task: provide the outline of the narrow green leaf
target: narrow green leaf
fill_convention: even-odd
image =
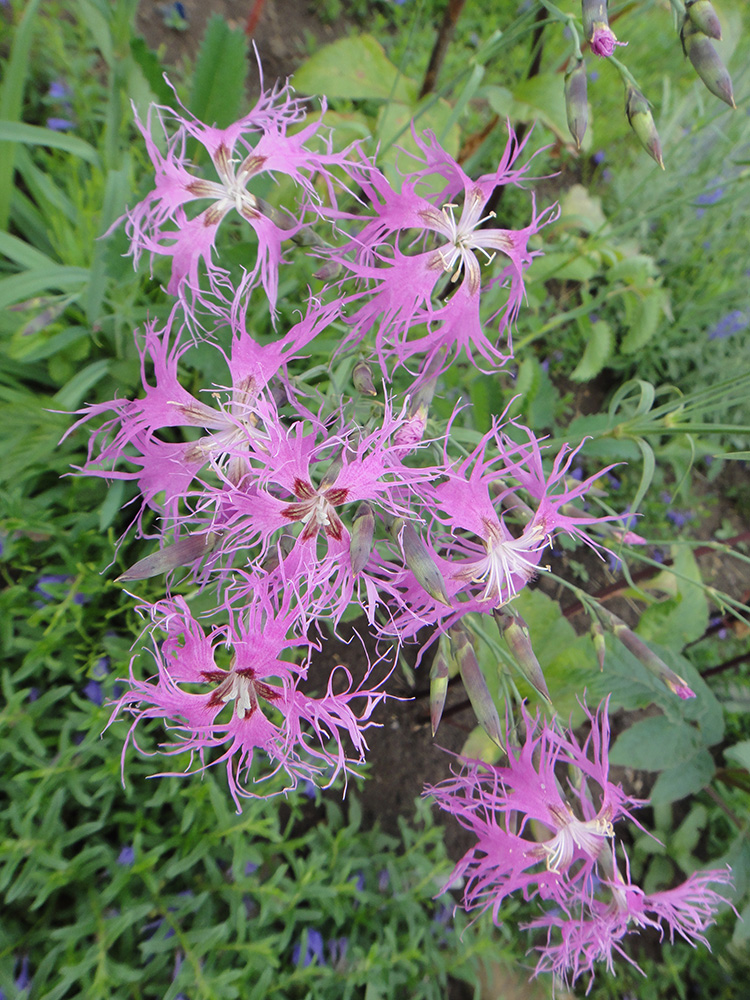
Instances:
[[[10,126],[16,124],[22,113],[24,89],[30,65],[30,53],[37,9],[39,5],[39,0],[31,0],[26,5],[14,36],[9,59],[5,67],[4,79],[0,91],[0,119],[5,119]],[[0,143],[0,230],[7,230],[13,187],[13,178],[15,159],[15,145]],[[0,131],[0,139],[4,137]]]
[[[192,113],[202,121],[223,128],[237,119],[244,99],[245,80],[247,75],[246,39],[241,29],[232,30],[220,15],[214,15],[209,22],[199,51],[193,79],[193,87],[188,105]]]
[[[22,302],[42,292],[53,290],[65,291],[83,286],[88,279],[89,273],[88,269],[54,264],[47,267],[27,270],[0,280],[0,309],[18,302]]]
[[[62,150],[68,152],[98,167],[100,158],[96,149],[83,139],[74,135],[54,131],[44,127],[6,120],[0,120],[0,143],[20,143],[31,146],[40,146]],[[0,155],[5,147],[0,144]]]

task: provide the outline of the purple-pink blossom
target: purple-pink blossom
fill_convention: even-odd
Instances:
[[[519,186],[530,165],[517,165],[525,144],[512,133],[496,171],[472,180],[429,132],[413,138],[418,148],[415,168],[405,174],[399,191],[371,164],[347,165],[348,170],[368,199],[374,214],[343,248],[332,253],[336,261],[358,279],[363,289],[347,296],[350,341],[359,342],[369,331],[375,330],[375,345],[384,375],[390,378],[390,363],[406,364],[422,355],[426,365],[440,356],[443,371],[461,351],[474,363],[495,369],[511,356],[500,343],[516,316],[524,295],[524,272],[537,252],[529,248],[529,240],[553,217],[554,209],[537,213],[533,197],[530,223],[519,231],[487,225],[495,216],[486,208],[495,188],[509,184]],[[495,285],[505,287],[504,302],[487,321],[480,318],[480,295]],[[425,180],[440,177],[440,190],[433,194]],[[485,271],[499,254],[502,264],[485,277]]]
[[[153,654],[157,672],[144,680],[138,677],[131,662],[129,689],[116,704],[110,724],[124,711],[134,717],[123,752],[123,768],[128,742],[138,747],[137,730],[148,719],[163,719],[167,725],[171,741],[161,744],[161,752],[168,756],[190,754],[185,772],[224,764],[230,791],[239,811],[242,798],[266,794],[264,780],[281,770],[292,784],[325,773],[327,785],[365,756],[364,730],[370,726],[373,709],[385,696],[381,685],[368,686],[369,673],[357,683],[345,666],[335,666],[321,692],[311,692],[305,682],[314,642],[308,638],[288,596],[281,604],[271,592],[259,586],[246,606],[236,613],[230,608],[229,623],[206,630],[195,618],[182,598],[161,602],[150,609],[156,632],[166,636],[155,643]],[[266,767],[251,771],[257,752],[261,751]]]
[[[320,200],[311,178],[320,173],[330,179],[329,165],[340,161],[345,154],[331,154],[329,139],[322,133],[319,119],[296,131],[289,131],[306,117],[304,101],[293,97],[289,85],[262,94],[252,111],[225,129],[208,126],[194,118],[187,110],[151,105],[145,125],[135,116],[155,172],[155,188],[125,216],[135,266],[142,253],[172,257],[172,270],[167,290],[188,305],[197,297],[208,306],[207,295],[235,306],[256,283],[262,284],[272,315],[275,310],[283,242],[296,235],[305,224],[308,207]],[[228,271],[213,259],[218,228],[229,213],[234,213],[254,230],[258,245],[257,258],[234,289]],[[261,174],[289,176],[301,193],[301,204],[274,211],[253,192],[251,183]],[[213,168],[213,177],[194,167],[188,156],[189,145],[198,142],[207,153]],[[208,279],[208,289],[201,290],[201,264]]]
[[[614,33],[607,23],[601,22],[595,22],[593,26],[593,32],[590,39],[591,50],[596,56],[608,58],[613,55],[616,46],[624,46],[629,43],[618,41]]]
[[[493,767],[480,761],[467,761],[459,774],[427,790],[440,807],[456,817],[459,823],[477,837],[477,842],[457,864],[451,880],[465,878],[464,905],[467,910],[490,910],[498,922],[502,902],[519,889],[527,899],[537,894],[567,908],[575,898],[592,898],[599,856],[614,836],[614,825],[623,817],[632,819],[630,809],[642,804],[609,780],[609,723],[606,704],[595,714],[587,712],[591,731],[582,746],[569,734],[562,733],[538,716],[532,719],[523,706],[520,714],[526,737],[520,747],[507,745],[508,764]],[[576,768],[580,776],[579,783],[564,778],[560,770]]]

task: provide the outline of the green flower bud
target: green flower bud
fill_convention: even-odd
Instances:
[[[534,688],[551,705],[550,697],[541,667],[532,649],[528,628],[525,622],[521,617],[497,608],[493,612],[497,625],[513,657],[524,676]]]
[[[435,736],[443,713],[450,675],[450,658],[446,646],[448,641],[445,635],[441,637],[439,646],[432,663],[430,674],[430,711],[432,735]]]
[[[354,516],[350,534],[350,553],[352,572],[356,574],[362,571],[366,565],[372,551],[375,526],[375,515],[369,503],[363,502],[359,506]]]
[[[709,0],[686,0],[686,12],[691,22],[702,32],[707,36],[720,41],[722,36],[720,23],[714,7]]]
[[[470,634],[464,625],[459,622],[449,628],[448,633],[451,645],[451,651],[458,664],[463,683],[479,723],[491,739],[499,746],[503,746],[503,736],[498,712],[477,659]]]
[[[182,537],[175,542],[139,560],[117,577],[115,582],[128,582],[147,579],[170,572],[180,567],[189,565],[213,552],[222,536],[221,532],[210,531],[205,533],[189,534]]]
[[[377,391],[374,385],[372,374],[370,367],[365,360],[360,360],[355,365],[352,374],[352,379],[355,389],[360,393],[364,395],[375,396]]]
[[[600,606],[596,610],[605,628],[611,632],[625,648],[629,650],[640,662],[647,669],[668,687],[675,694],[683,700],[697,697],[684,679],[676,673],[658,656],[620,619],[606,609]]]
[[[689,16],[686,17],[681,30],[681,39],[684,51],[708,90],[731,107],[735,108],[731,78],[717,51],[710,40],[693,22]]]
[[[406,565],[414,575],[417,581],[432,598],[448,607],[452,607],[445,589],[445,582],[439,569],[412,523],[400,517],[394,519],[389,529],[392,536],[400,544]]]
[[[583,34],[587,41],[591,41],[593,37],[596,25],[608,26],[607,0],[582,0],[582,10]]]
[[[664,169],[661,146],[659,138],[647,100],[642,93],[629,83],[626,87],[626,100],[625,111],[630,125],[644,148],[655,161]]]
[[[584,60],[580,58],[565,76],[565,95],[567,122],[571,134],[579,150],[587,128],[588,119],[587,80],[586,68]]]

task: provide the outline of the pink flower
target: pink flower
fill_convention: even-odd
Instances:
[[[225,764],[230,791],[239,811],[241,799],[263,793],[263,782],[280,770],[286,774],[293,788],[300,778],[310,779],[324,771],[329,785],[341,771],[347,772],[354,761],[362,761],[367,748],[363,732],[369,725],[373,709],[386,696],[380,687],[365,687],[370,672],[357,684],[344,666],[334,667],[322,694],[311,694],[303,689],[313,644],[305,635],[287,597],[280,605],[267,590],[257,587],[252,602],[237,615],[230,611],[230,623],[208,632],[193,618],[183,598],[158,603],[151,611],[157,629],[167,634],[163,642],[155,642],[156,674],[146,680],[137,679],[131,662],[129,691],[118,700],[109,725],[125,710],[135,717],[123,750],[123,766],[129,741],[137,747],[136,730],[146,719],[164,719],[175,738],[160,749],[167,756],[190,753],[189,772],[196,757],[199,769]],[[258,749],[270,764],[259,775],[250,771]],[[287,656],[293,649],[302,652],[302,663]],[[351,741],[355,757],[344,747],[345,736]],[[248,782],[262,789],[257,793],[248,788]],[[362,706],[356,713],[353,706],[356,701]]]
[[[623,42],[619,42],[608,24],[601,22],[595,22],[593,26],[593,32],[590,38],[591,51],[596,55],[602,57],[609,57],[613,55],[616,46],[624,46],[629,43]]]
[[[136,400],[116,400],[83,408],[83,416],[67,433],[109,411],[116,413],[89,438],[89,458],[81,472],[109,479],[133,480],[138,483],[144,504],[164,514],[163,531],[175,523],[188,497],[199,492],[194,480],[205,467],[223,471],[229,481],[236,484],[251,471],[252,454],[267,447],[266,425],[279,420],[269,388],[286,379],[286,364],[331,320],[331,308],[313,311],[291,328],[283,339],[261,346],[242,329],[233,329],[227,352],[212,344],[228,374],[224,385],[206,387],[203,400],[182,387],[178,368],[194,346],[194,341],[173,330],[174,313],[165,330],[158,330],[154,322],[147,323],[142,337],[138,340],[144,396]],[[168,428],[203,429],[199,437],[181,442],[165,441],[163,432]],[[120,468],[125,463],[136,469]]]
[[[576,899],[592,899],[599,856],[614,835],[614,824],[622,817],[631,818],[630,808],[642,804],[609,781],[608,761],[609,727],[606,702],[595,715],[587,712],[592,728],[583,746],[536,717],[532,720],[522,705],[525,740],[520,748],[508,746],[508,764],[493,767],[478,761],[467,761],[461,773],[425,791],[435,798],[440,807],[455,816],[460,824],[477,837],[477,843],[458,863],[450,881],[465,877],[464,906],[467,910],[491,910],[496,923],[504,899],[519,889],[527,899],[536,894],[568,909]],[[581,774],[581,783],[561,785],[556,770],[576,767]]]
[[[298,233],[303,226],[306,204],[319,200],[311,178],[318,171],[329,177],[328,166],[342,157],[331,154],[326,140],[317,152],[309,145],[322,127],[319,120],[290,135],[289,128],[305,119],[304,102],[292,97],[289,85],[262,95],[250,113],[224,130],[202,124],[183,109],[181,114],[168,107],[151,106],[145,126],[135,117],[156,173],[154,189],[127,214],[127,230],[136,267],[142,252],[172,257],[172,272],[167,291],[187,302],[200,292],[200,264],[205,265],[211,293],[223,302],[229,293],[235,304],[260,280],[273,314],[276,302],[282,243]],[[257,260],[234,291],[228,272],[214,261],[213,254],[219,224],[233,211],[253,228],[258,242]],[[296,210],[281,214],[271,210],[249,189],[253,180],[262,174],[287,175],[303,194],[302,213]],[[198,142],[208,153],[216,178],[202,176],[188,159],[189,144]],[[151,137],[154,124],[162,134],[159,141]],[[197,212],[192,204],[209,202]]]
[[[552,209],[538,214],[532,202],[531,223],[520,231],[483,226],[495,214],[485,209],[495,188],[508,184],[519,185],[529,166],[515,166],[524,146],[512,132],[497,171],[472,180],[429,133],[413,137],[419,149],[418,168],[406,174],[398,193],[380,172],[368,165],[348,169],[372,204],[375,215],[342,251],[336,252],[336,260],[368,286],[349,298],[352,333],[348,340],[361,340],[372,328],[376,330],[375,343],[385,377],[390,377],[386,360],[392,357],[403,364],[418,355],[426,355],[427,363],[441,355],[443,371],[461,350],[474,362],[474,351],[493,369],[509,357],[496,344],[516,315],[524,295],[523,274],[536,253],[528,248],[529,238],[551,219]],[[480,319],[480,294],[493,286],[506,286],[505,301],[492,316],[500,319],[497,333],[489,338]],[[483,265],[490,265],[498,253],[507,262],[494,277],[483,278]],[[424,180],[437,174],[445,181],[438,195],[430,195]],[[443,284],[442,293],[450,291],[443,304],[435,297]],[[414,328],[426,323],[426,332],[418,336]]]
[[[709,946],[704,933],[714,921],[717,908],[728,901],[710,885],[731,885],[731,875],[726,869],[695,872],[682,884],[674,888],[649,895],[617,874],[613,880],[604,884],[603,889],[609,892],[610,900],[595,899],[583,902],[576,913],[549,912],[527,925],[528,929],[544,929],[547,934],[547,943],[534,949],[540,954],[534,976],[550,971],[571,985],[582,975],[590,974],[589,991],[593,982],[595,964],[602,961],[609,972],[614,973],[614,958],[617,953],[638,968],[623,946],[626,935],[646,927],[654,927],[662,938],[666,932],[672,944],[677,934],[694,947],[699,943]]]

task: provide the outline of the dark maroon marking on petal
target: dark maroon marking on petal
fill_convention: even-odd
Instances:
[[[299,478],[295,478],[292,490],[295,495],[300,499],[309,500],[314,498],[317,496],[317,492],[310,483]]]
[[[327,502],[335,506],[345,502],[349,492],[349,488],[342,488],[341,487],[328,489],[323,495]]]

